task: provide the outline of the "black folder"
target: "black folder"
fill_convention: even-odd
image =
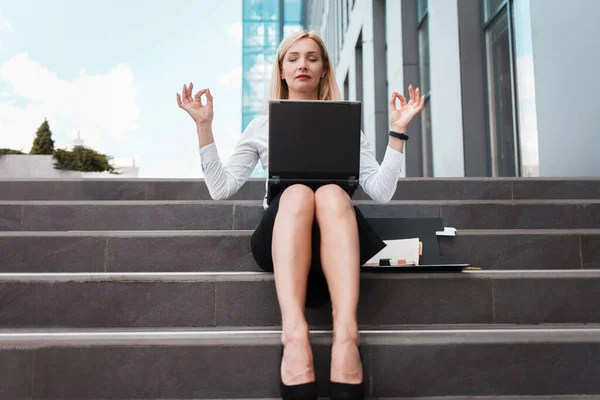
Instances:
[[[457,262],[440,255],[438,239],[436,232],[444,230],[444,224],[441,218],[401,218],[388,217],[384,218],[366,218],[370,225],[382,240],[392,240],[414,238],[418,238],[423,244],[423,252],[418,266],[388,266],[382,265],[373,267],[371,266],[363,266],[362,271],[383,272],[430,272],[434,271],[443,272],[451,272],[460,271],[469,266],[470,264]]]

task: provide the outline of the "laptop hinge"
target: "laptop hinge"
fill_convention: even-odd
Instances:
[[[313,182],[317,183],[322,182],[324,183],[334,181],[337,179],[318,179],[320,178],[312,179],[282,179],[278,176],[274,175],[269,180],[270,183],[274,185],[278,185],[282,183],[297,182]],[[347,182],[350,187],[357,187],[359,184],[359,180],[354,176],[349,177]],[[341,180],[337,180],[339,182]]]

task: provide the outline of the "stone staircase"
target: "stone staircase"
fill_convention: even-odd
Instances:
[[[28,181],[0,180],[0,399],[133,399],[278,398],[280,322],[272,275],[261,273],[250,255],[249,238],[260,217],[264,181],[251,179],[231,201],[211,201],[203,181],[197,180],[118,180]],[[367,217],[442,217],[446,226],[458,228],[457,237],[440,237],[441,254],[483,268],[479,272],[414,274],[362,274],[359,312],[365,377],[370,398],[421,398],[582,399],[600,395],[600,179],[402,179],[391,204],[376,205],[362,192],[357,193],[356,202]],[[330,306],[307,310],[322,397],[326,397],[331,336]]]

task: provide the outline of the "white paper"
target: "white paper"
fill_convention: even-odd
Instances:
[[[455,236],[457,230],[454,228],[450,227],[446,227],[445,226],[444,231],[437,231],[436,234],[438,236]]]
[[[384,242],[387,246],[369,260],[366,264],[379,264],[379,259],[391,259],[391,265],[397,265],[398,260],[406,260],[407,264],[419,265],[419,238],[409,238],[411,239],[388,240]]]

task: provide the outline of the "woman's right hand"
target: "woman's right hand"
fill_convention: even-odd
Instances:
[[[197,125],[211,125],[213,118],[213,98],[209,90],[210,89],[204,89],[197,92],[195,96],[192,96],[193,83],[190,83],[189,88],[184,84],[182,94],[177,93],[177,100],[178,106],[188,112],[188,113],[193,119]],[[202,104],[201,99],[202,95],[206,95],[206,104]]]

